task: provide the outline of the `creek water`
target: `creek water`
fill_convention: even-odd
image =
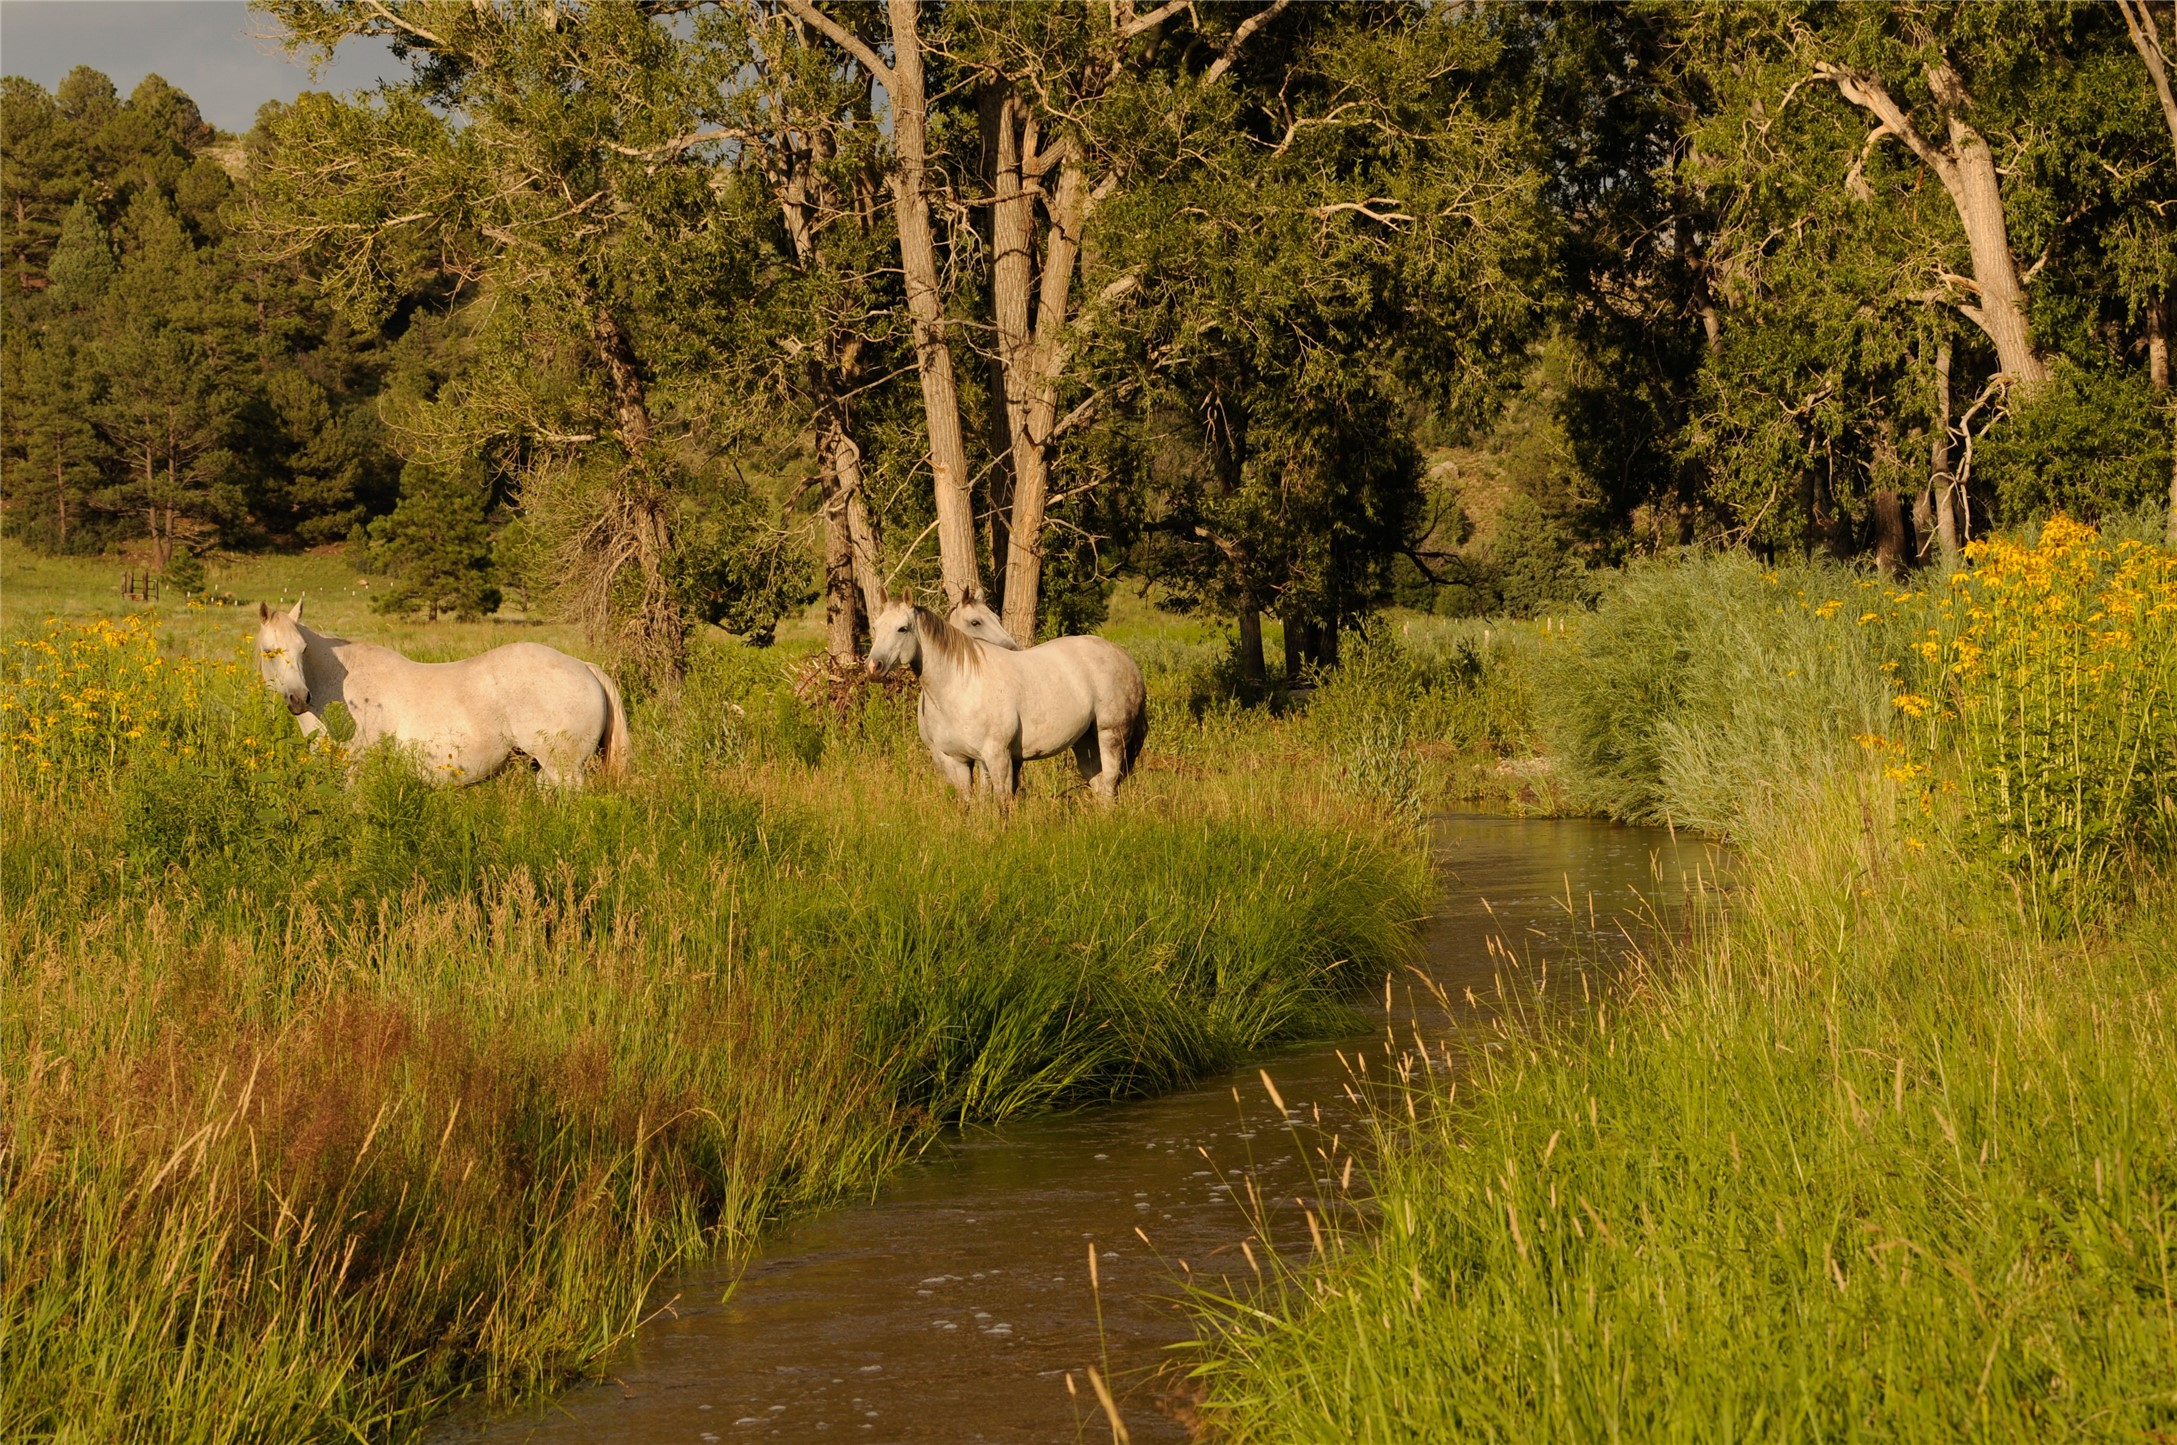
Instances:
[[[511,1417],[456,1419],[436,1433],[441,1445],[701,1445],[721,1441],[1049,1442],[1114,1438],[1086,1376],[1092,1366],[1110,1383],[1134,1442],[1188,1440],[1183,1343],[1194,1336],[1182,1298],[1187,1282],[1244,1292],[1267,1239],[1290,1255],[1308,1249],[1307,1211],[1338,1213],[1336,1182],[1366,1127],[1355,1083],[1446,1059],[1441,1044],[1455,1030],[1480,1026],[1465,994],[1493,995],[1500,975],[1577,991],[1582,971],[1611,968],[1637,940],[1684,917],[1691,890],[1712,884],[1718,859],[1698,839],[1583,820],[1524,820],[1480,813],[1446,815],[1433,824],[1443,886],[1414,973],[1374,993],[1372,1033],[1268,1058],[1179,1094],[959,1135],[889,1181],[873,1203],[836,1209],[787,1226],[742,1267],[697,1272],[672,1282],[659,1315],[603,1380]],[[1256,1069],[1269,1073],[1286,1107],[1281,1119]]]

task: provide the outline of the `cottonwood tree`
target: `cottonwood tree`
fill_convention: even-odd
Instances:
[[[1066,424],[1058,411],[1081,322],[1076,284],[1084,240],[1096,206],[1124,181],[1118,116],[1139,121],[1141,84],[1167,87],[1188,47],[1166,45],[1168,33],[1201,18],[1191,6],[962,5],[927,11],[912,0],[887,0],[880,26],[874,9],[827,9],[812,0],[783,0],[786,8],[854,60],[885,91],[894,144],[889,184],[922,398],[944,590],[953,601],[985,594],[976,523],[976,493],[959,369],[963,333],[988,334],[988,427],[991,561],[1006,627],[1024,639],[1036,632],[1054,451]],[[968,326],[958,304],[961,245],[951,245],[939,201],[956,210],[971,204],[988,215],[980,289],[985,310]],[[1190,84],[1215,86],[1230,70],[1242,47],[1291,2],[1214,11],[1224,29],[1194,66]],[[939,147],[948,91],[976,105],[980,154],[971,159]],[[1133,283],[1121,278],[1093,299],[1108,303]],[[966,201],[959,194],[972,175],[982,189]]]
[[[1390,562],[1414,539],[1421,471],[1408,417],[1425,404],[1452,421],[1482,419],[1525,367],[1547,257],[1536,170],[1518,111],[1495,105],[1485,82],[1502,49],[1487,20],[1463,11],[1358,8],[1296,11],[1293,26],[1240,57],[1231,86],[1201,93],[1199,107],[1175,113],[1163,169],[1110,201],[1097,242],[1114,268],[1139,268],[1140,284],[1098,358],[1104,368],[1134,368],[1143,394],[1166,415],[1192,418],[1206,477],[1154,488],[1148,520],[1159,565],[1191,578],[1196,599],[1238,614],[1245,672],[1262,675],[1260,611],[1280,612],[1296,665],[1334,656],[1336,631],[1385,593]]]
[[[722,408],[739,408],[739,426],[775,425],[814,437],[830,654],[842,663],[856,657],[858,633],[885,605],[883,516],[870,495],[863,400],[887,382],[898,363],[900,297],[891,223],[883,214],[890,146],[875,113],[873,77],[782,5],[719,5],[698,19],[692,40],[705,94],[696,104],[703,128],[669,144],[705,148],[716,164],[721,227],[744,238],[723,262],[729,270],[708,287],[712,312],[696,327],[717,350]]]
[[[1732,519],[1727,534],[1773,545],[1819,544],[1900,565],[1909,547],[1902,497],[1916,494],[1921,541],[1957,557],[1976,442],[1997,428],[1981,459],[2032,450],[2020,439],[2069,408],[2086,374],[2105,401],[2122,392],[2123,349],[2107,343],[2140,286],[2125,279],[2156,246],[2125,239],[2151,211],[2139,193],[2167,183],[2141,148],[2138,94],[2119,96],[2111,63],[2129,50],[2113,12],[2055,6],[2008,12],[1930,5],[1886,7],[1720,7],[1679,16],[1671,85],[1696,100],[1672,163],[1706,222],[1694,238],[1714,309],[1679,451],[1703,466],[1710,495]]]

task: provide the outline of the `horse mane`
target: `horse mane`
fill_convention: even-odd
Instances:
[[[917,605],[913,614],[919,636],[942,655],[953,666],[969,670],[980,669],[982,662],[980,651],[974,640],[934,612]]]

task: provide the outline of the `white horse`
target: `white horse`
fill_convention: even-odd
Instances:
[[[1124,652],[1099,637],[1065,637],[1032,649],[978,643],[968,633],[908,601],[893,602],[872,626],[871,672],[906,666],[915,669],[923,682],[917,726],[939,770],[965,798],[973,793],[975,769],[980,764],[990,792],[1009,803],[1017,789],[1020,763],[1073,750],[1080,773],[1100,799],[1110,802],[1138,757],[1147,729],[1145,686],[1138,668]]]
[[[344,704],[356,727],[349,744],[359,752],[386,738],[413,751],[433,781],[456,786],[478,782],[498,771],[515,751],[535,761],[544,783],[579,788],[584,764],[596,756],[609,773],[624,773],[631,753],[625,712],[615,683],[600,668],[538,643],[512,643],[471,658],[441,664],[419,663],[387,648],[321,634],[303,625],[301,600],[285,613],[262,605],[256,641],[260,674],[310,737],[325,730],[324,712],[334,701]]]

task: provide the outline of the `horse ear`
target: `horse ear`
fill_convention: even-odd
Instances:
[[[293,621],[300,622],[303,614],[303,596],[298,594],[298,600],[289,611],[288,616]]]
[[[260,622],[269,621],[271,613],[268,605],[260,599],[259,608]]]

